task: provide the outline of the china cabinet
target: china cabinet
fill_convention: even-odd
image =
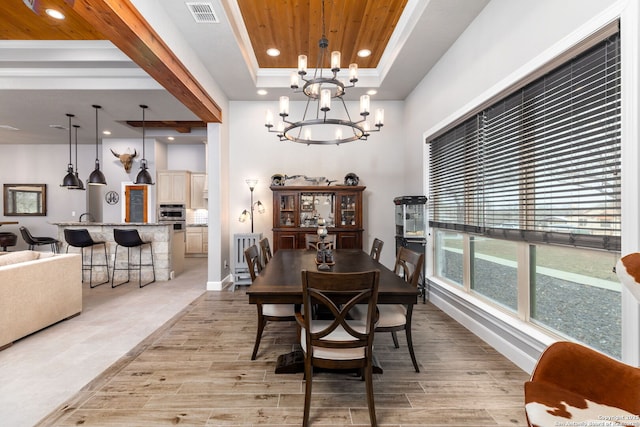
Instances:
[[[362,249],[362,240],[363,228],[362,219],[364,186],[270,186],[273,193],[273,250],[301,248],[305,248],[305,234],[316,233],[319,217],[324,220],[329,234],[336,234],[336,248],[355,248]]]

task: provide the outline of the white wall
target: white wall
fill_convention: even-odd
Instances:
[[[404,194],[403,183],[407,171],[404,165],[405,141],[402,124],[404,111],[402,102],[379,102],[372,98],[372,110],[381,107],[385,109],[385,125],[380,133],[372,133],[367,142],[357,141],[337,146],[310,146],[289,142],[280,142],[274,133],[268,133],[264,125],[265,112],[268,108],[277,111],[277,100],[266,102],[230,102],[229,122],[230,130],[230,154],[229,162],[231,166],[229,187],[230,197],[230,234],[250,232],[250,223],[238,223],[237,219],[243,209],[248,209],[250,204],[250,192],[245,180],[253,177],[259,180],[253,199],[262,201],[267,209],[264,215],[255,214],[254,229],[272,240],[272,193],[269,188],[272,174],[320,176],[343,183],[345,174],[353,172],[359,176],[361,184],[367,187],[364,193],[364,248],[368,249],[375,236],[386,242],[380,259],[386,266],[391,266],[395,257],[394,240],[394,209],[393,198]],[[291,102],[291,120],[298,120],[305,102]],[[356,114],[358,107],[356,103],[348,103],[351,112]]]
[[[57,227],[49,223],[53,222],[77,220],[79,215],[86,211],[86,192],[61,188],[62,179],[66,175],[69,158],[68,145],[19,144],[0,145],[0,184],[30,183],[47,185],[47,215],[34,217],[14,216],[4,217],[4,210],[0,210],[0,221],[18,221],[19,225],[7,225],[0,227],[0,232],[13,232],[19,235],[17,246],[10,250],[21,250],[27,248],[19,233],[19,226],[26,226],[35,236],[57,236]],[[78,153],[79,175],[85,182],[94,167],[95,153],[95,145],[78,145]],[[75,146],[72,153],[72,160],[75,164]],[[71,216],[74,211],[76,216]]]

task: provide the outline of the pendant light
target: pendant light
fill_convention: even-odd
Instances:
[[[146,105],[140,105],[142,112],[142,132],[143,152],[143,156],[141,162],[140,170],[136,178],[135,184],[144,185],[154,185],[152,178],[147,168],[147,161],[145,155],[145,110],[149,107]]]
[[[78,180],[78,187],[71,188],[69,189],[83,190],[84,192],[85,188],[84,185],[82,181],[79,177],[79,173],[78,172],[79,168],[78,163],[78,131],[79,125],[72,125],[75,129],[75,166],[76,170],[75,171],[75,175]]]
[[[69,122],[69,127],[68,125],[69,133],[69,162],[67,171],[68,171],[67,175],[63,178],[63,182],[60,187],[77,188],[79,185],[78,179],[74,172],[73,164],[71,163],[72,155],[71,149],[72,141],[71,122],[71,118],[75,116],[72,114],[66,114],[68,118]]]
[[[100,169],[100,164],[98,156],[98,110],[102,107],[98,105],[91,105],[95,109],[96,121],[96,139],[95,146],[96,150],[95,167],[94,171],[90,175],[88,181],[88,185],[107,185],[106,179],[104,175]]]

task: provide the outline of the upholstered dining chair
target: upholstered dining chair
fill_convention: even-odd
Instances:
[[[257,304],[257,312],[258,320],[256,337],[254,347],[251,358],[251,360],[255,360],[257,355],[263,331],[268,321],[295,321],[295,312],[293,304]],[[246,261],[248,265],[249,272],[252,282],[254,281],[263,268],[259,251],[257,245],[250,245],[244,252]]]
[[[373,260],[379,261],[381,253],[384,243],[383,241],[377,238],[374,238],[371,249],[370,254],[371,258],[375,259]]]
[[[310,249],[317,250],[317,245],[320,241],[320,237],[316,234],[308,233],[305,236],[305,245],[306,249]],[[324,241],[328,249],[332,249],[331,250],[335,249],[336,245],[336,234],[329,234],[325,237]]]
[[[297,321],[302,328],[301,344],[304,354],[305,378],[305,393],[303,426],[309,426],[313,373],[314,367],[329,369],[359,369],[363,372],[371,426],[377,426],[374,401],[372,369],[373,361],[373,345],[380,270],[348,273],[321,272],[302,270],[303,311],[296,313]],[[353,320],[349,315],[350,310],[357,305],[366,308],[365,317]],[[331,314],[330,318],[316,319],[313,313],[318,305]]]
[[[265,265],[270,261],[273,255],[270,246],[268,238],[265,237],[259,241],[259,244],[261,252],[263,263]]]
[[[413,305],[395,304],[382,304],[378,306],[379,314],[379,318],[376,327],[376,332],[391,332],[395,348],[399,348],[398,338],[396,332],[403,330],[405,331],[408,349],[415,371],[419,373],[419,367],[415,355],[412,342],[411,325]],[[415,252],[405,247],[400,247],[395,263],[394,272],[403,277],[406,282],[417,288],[424,261],[424,254]],[[352,315],[357,318],[364,318],[364,307],[358,306],[352,311]]]

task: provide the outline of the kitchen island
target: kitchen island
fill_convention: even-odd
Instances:
[[[184,230],[174,230],[172,224],[158,223],[110,223],[88,222],[51,222],[58,227],[58,239],[62,244],[61,252],[67,252],[67,246],[64,235],[64,229],[87,229],[93,240],[106,242],[110,269],[113,265],[116,244],[114,240],[114,228],[127,229],[136,228],[143,241],[152,241],[156,280],[161,281],[169,280],[182,271],[184,255],[184,246],[185,234]],[[126,263],[127,250],[118,250],[118,266]],[[151,277],[151,269],[142,267],[142,281]],[[133,261],[137,262],[138,250],[131,251]],[[79,252],[80,248],[70,247],[68,252]],[[146,248],[143,252],[143,263],[148,253]],[[96,251],[94,255],[101,258],[101,251]],[[126,272],[118,271],[117,275],[126,275]],[[115,280],[117,283],[122,277],[117,276]]]

